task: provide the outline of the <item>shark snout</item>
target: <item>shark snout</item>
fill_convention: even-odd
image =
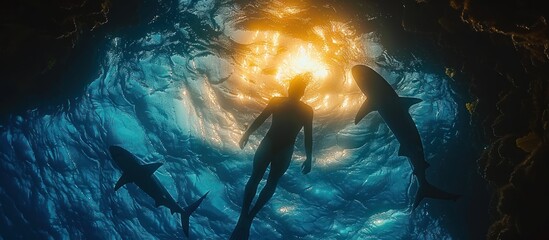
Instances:
[[[109,149],[108,147],[109,153],[112,155],[110,156],[115,155],[117,155],[115,154],[121,152],[121,150],[122,148],[118,146],[109,146]]]
[[[351,72],[354,79],[357,84],[362,91],[363,93],[367,94],[368,85],[369,77],[371,74],[372,70],[366,66],[362,65],[356,65],[351,68]]]
[[[365,66],[361,65],[355,65],[357,66],[353,66],[351,70],[352,75],[355,80],[355,81],[360,78],[360,73],[363,72],[363,67]]]
[[[124,160],[122,159],[128,159],[126,158],[130,155],[132,155],[123,148],[119,146],[109,146],[108,150],[111,158],[117,165],[123,164]]]

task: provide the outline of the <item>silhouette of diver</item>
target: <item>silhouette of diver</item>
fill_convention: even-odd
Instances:
[[[303,127],[305,136],[304,136],[306,155],[306,159],[302,166],[302,173],[306,174],[311,171],[312,139],[312,129],[313,109],[300,100],[304,94],[307,82],[311,77],[310,73],[298,75],[291,80],[288,92],[288,97],[275,97],[270,100],[268,104],[262,112],[254,121],[245,133],[239,143],[240,148],[244,148],[250,135],[271,115],[273,115],[271,127],[259,145],[254,157],[253,168],[252,174],[246,185],[244,195],[242,210],[237,224],[230,238],[232,240],[239,240],[248,239],[250,227],[253,219],[259,211],[273,195],[279,180],[286,171],[289,166],[293,152],[296,136]],[[270,170],[266,184],[260,193],[253,208],[250,210],[251,203],[256,193],[258,185],[264,174],[270,163]]]
[[[429,165],[425,160],[422,142],[416,126],[411,116],[408,111],[409,107],[422,101],[421,99],[398,96],[394,89],[389,85],[385,79],[369,67],[362,65],[357,65],[352,68],[352,74],[357,84],[361,90],[367,97],[358,112],[355,118],[355,125],[368,114],[373,111],[377,111],[391,130],[400,144],[399,156],[407,156],[413,168],[413,172],[418,182],[418,188],[413,206],[413,210],[418,206],[422,199],[426,197],[430,198],[452,200],[456,200],[461,196],[456,194],[446,192],[430,184],[426,179],[425,170]]]

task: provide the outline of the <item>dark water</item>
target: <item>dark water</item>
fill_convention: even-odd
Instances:
[[[314,59],[305,39],[299,39],[279,33],[280,42],[274,42],[274,32],[237,29],[236,24],[245,16],[239,7],[229,2],[222,4],[212,1],[182,1],[165,7],[163,14],[143,10],[151,20],[108,37],[107,43],[99,47],[100,63],[92,81],[81,96],[51,112],[32,111],[16,116],[0,127],[0,236],[5,239],[164,239],[183,238],[178,215],[172,216],[167,208],[155,208],[152,200],[132,184],[114,192],[113,188],[121,173],[113,164],[107,150],[110,145],[121,145],[147,162],[161,161],[165,163],[155,174],[177,200],[187,205],[209,190],[209,196],[191,218],[191,236],[196,239],[227,239],[236,223],[245,183],[249,177],[253,153],[266,129],[266,125],[250,138],[249,146],[241,151],[237,145],[240,136],[272,95],[284,93],[284,84],[276,80],[278,74],[294,74],[304,69],[285,68],[283,72],[271,73],[266,70],[299,52],[299,45]],[[357,127],[352,122],[363,97],[347,74],[352,65],[359,63],[371,66],[383,75],[401,95],[422,98],[423,102],[410,109],[424,143],[427,161],[431,163],[427,176],[436,185],[453,192],[470,193],[479,188],[472,159],[476,151],[468,146],[465,110],[452,90],[447,77],[424,70],[417,61],[403,62],[389,55],[373,33],[345,33],[346,25],[336,23],[336,32],[341,33],[343,58],[333,55],[321,59],[328,72],[326,78],[322,69],[308,92],[308,101],[315,109],[313,171],[304,177],[299,171],[304,157],[302,134],[297,140],[293,163],[281,181],[273,198],[258,215],[251,229],[252,239],[471,239],[479,236],[479,228],[475,222],[476,211],[482,211],[468,195],[456,203],[427,200],[413,213],[410,208],[416,188],[408,161],[397,154],[399,144],[377,114],[369,114]],[[277,19],[276,13],[299,15],[300,8],[286,10],[275,4],[267,18]],[[277,47],[274,52],[254,48],[259,46]],[[329,33],[333,26],[318,26]],[[355,50],[350,49],[348,42],[357,43]],[[271,46],[261,43],[273,40]]]

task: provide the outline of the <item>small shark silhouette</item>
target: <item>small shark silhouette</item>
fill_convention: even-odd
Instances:
[[[455,194],[449,193],[435,187],[428,182],[425,176],[425,169],[430,166],[425,160],[421,139],[417,128],[408,111],[409,107],[422,101],[421,99],[406,97],[399,97],[392,87],[377,73],[372,69],[363,65],[357,65],[352,68],[352,74],[358,86],[367,98],[356,115],[355,125],[370,112],[375,111],[379,113],[400,143],[399,156],[405,156],[409,159],[413,169],[413,173],[418,181],[418,188],[413,208],[414,209],[418,206],[422,199],[426,197],[438,199],[456,200],[461,196]]]
[[[170,209],[172,214],[176,212],[181,214],[181,223],[185,236],[189,236],[189,217],[198,207],[209,192],[208,192],[188,207],[182,208],[174,199],[154,175],[154,173],[163,163],[153,163],[141,165],[141,161],[134,155],[123,148],[118,146],[110,146],[109,151],[112,158],[116,164],[124,173],[115,185],[115,191],[127,183],[134,183],[147,194],[155,200],[155,207],[164,206]]]

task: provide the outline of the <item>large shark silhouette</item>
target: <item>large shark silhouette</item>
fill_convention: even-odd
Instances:
[[[405,156],[409,159],[413,169],[413,174],[415,175],[419,185],[413,207],[414,209],[418,206],[422,199],[426,197],[440,199],[456,200],[461,196],[446,192],[435,187],[428,182],[425,176],[425,169],[430,165],[425,161],[423,148],[420,136],[416,126],[408,111],[409,107],[422,101],[421,99],[405,97],[399,97],[390,85],[377,73],[369,67],[362,65],[357,65],[352,68],[352,74],[358,86],[367,98],[356,115],[355,125],[370,112],[375,111],[379,113],[400,143],[399,156]]]
[[[187,207],[183,208],[179,205],[164,187],[154,175],[154,173],[163,163],[153,163],[141,165],[139,159],[131,153],[119,146],[110,146],[109,151],[111,156],[114,161],[123,172],[123,174],[116,184],[115,187],[115,191],[127,183],[134,183],[146,193],[155,200],[156,207],[165,206],[170,209],[172,214],[176,212],[181,214],[181,222],[184,233],[188,238],[189,232],[189,217],[197,208],[201,203],[208,193],[208,192],[199,199]]]

